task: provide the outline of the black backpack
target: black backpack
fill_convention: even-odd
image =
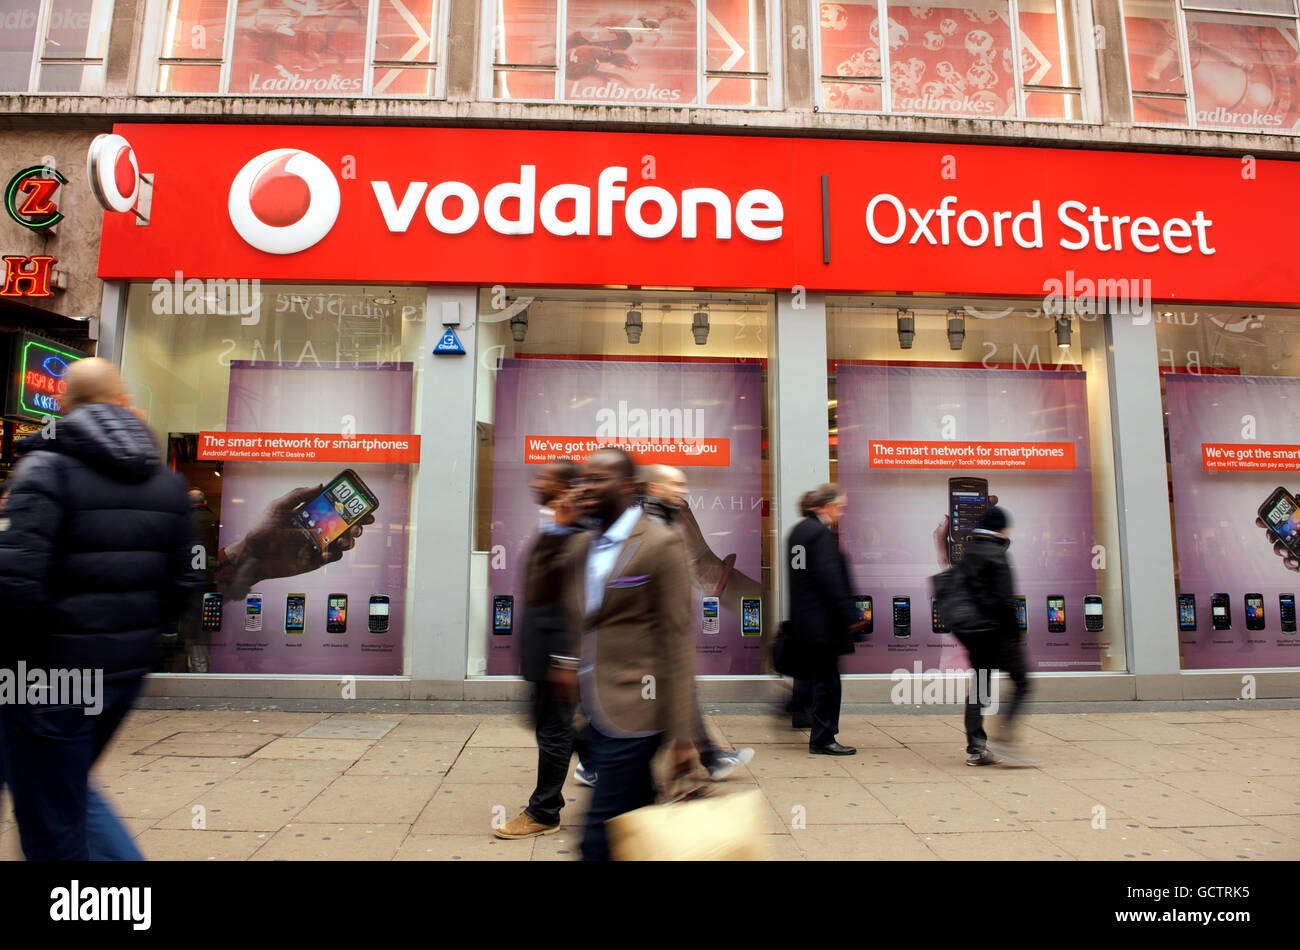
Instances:
[[[954,566],[930,578],[937,608],[944,623],[952,632],[960,644],[968,650],[986,640],[992,626],[970,589],[964,572]]]

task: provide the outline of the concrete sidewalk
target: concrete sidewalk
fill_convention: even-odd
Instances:
[[[706,718],[723,745],[755,747],[757,757],[725,784],[759,788],[765,797],[767,850],[771,859],[1300,860],[1300,709],[1046,713],[1026,716],[1024,738],[1040,765],[1022,769],[966,767],[959,706],[944,714],[845,715],[839,739],[860,751],[844,759],[807,754],[808,733],[789,729],[771,715],[713,715]],[[251,711],[233,708],[197,710],[140,709],[130,716],[96,768],[95,777],[151,859],[216,860],[273,859],[574,860],[577,856],[582,818],[590,791],[569,781],[561,832],[536,839],[503,842],[490,834],[494,816],[510,819],[525,805],[535,776],[536,750],[525,716]],[[0,859],[21,860],[16,825],[7,804],[0,828]]]

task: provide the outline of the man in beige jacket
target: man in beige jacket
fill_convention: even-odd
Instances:
[[[606,448],[591,455],[574,488],[556,504],[556,524],[577,524],[580,518],[596,526],[573,536],[549,535],[542,539],[530,571],[529,589],[539,599],[558,595],[568,611],[575,636],[568,653],[551,655],[552,680],[560,689],[578,689],[589,720],[585,766],[598,775],[581,847],[583,860],[608,860],[605,821],[654,802],[651,762],[661,744],[671,744],[674,763],[684,769],[694,757],[693,651],[689,628],[690,584],[680,539],[674,531],[647,517],[635,503],[639,485],[635,465],[625,452]]]

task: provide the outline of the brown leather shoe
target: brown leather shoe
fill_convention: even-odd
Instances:
[[[495,837],[506,839],[519,839],[540,836],[555,833],[560,829],[559,823],[552,825],[546,825],[536,821],[524,811],[503,826],[494,830]]]

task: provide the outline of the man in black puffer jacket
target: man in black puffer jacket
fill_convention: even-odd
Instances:
[[[88,782],[89,771],[129,709],[153,663],[155,638],[172,628],[201,588],[202,575],[192,569],[194,533],[184,481],[163,467],[151,433],[131,409],[118,369],[103,359],[89,359],[73,364],[66,375],[65,416],[22,445],[27,453],[13,473],[0,526],[0,609],[7,620],[0,641],[0,664],[16,672],[73,671],[84,685],[80,704],[64,695],[65,689],[29,694],[0,706],[15,811],[23,850],[28,860],[70,860],[140,858],[129,835]]]

